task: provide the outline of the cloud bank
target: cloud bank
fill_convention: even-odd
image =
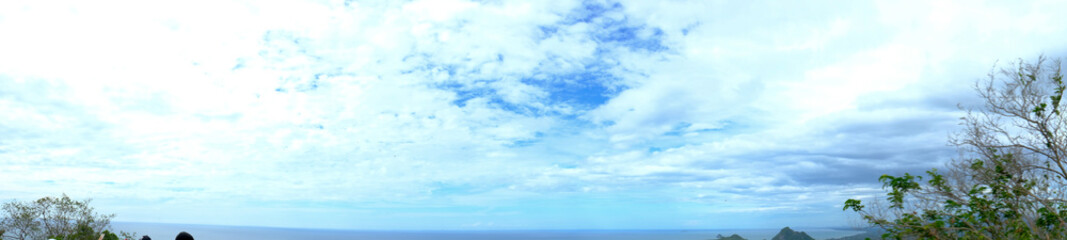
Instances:
[[[707,228],[772,228],[786,225],[847,226],[849,216],[837,210],[844,199],[879,195],[878,174],[924,171],[958,155],[945,141],[961,115],[955,104],[975,105],[969,86],[999,60],[1064,55],[1065,26],[1052,24],[1064,3],[928,2],[842,2],[586,1],[490,2],[455,0],[395,2],[327,1],[284,2],[226,1],[171,3],[126,1],[0,4],[0,118],[0,198],[29,199],[62,193],[95,199],[100,210],[120,214],[117,220],[187,223],[373,229]]]

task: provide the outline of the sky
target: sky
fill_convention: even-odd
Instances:
[[[980,106],[971,87],[995,68],[1019,59],[1067,56],[1067,25],[1061,24],[1065,1],[390,1],[104,1],[0,1],[0,200],[26,200],[65,194],[77,199],[92,198],[96,211],[116,214],[115,221],[347,229],[417,230],[580,229],[704,229],[857,226],[862,220],[840,209],[847,198],[875,199],[884,196],[876,177],[883,174],[922,173],[960,155],[947,141],[963,114],[956,106]]]

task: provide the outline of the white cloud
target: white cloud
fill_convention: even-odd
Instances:
[[[1057,2],[1035,2],[1020,6],[990,3],[868,4],[681,2],[580,3],[575,1],[481,3],[468,1],[388,3],[211,1],[174,4],[139,2],[0,3],[0,65],[0,113],[0,182],[0,198],[30,198],[61,192],[101,199],[130,220],[189,221],[202,213],[183,213],[182,207],[227,206],[279,207],[297,212],[356,211],[352,205],[397,209],[415,206],[451,207],[509,205],[574,198],[661,202],[699,209],[705,215],[786,211],[830,215],[842,199],[875,193],[874,175],[916,169],[950,157],[942,139],[956,117],[952,104],[970,101],[968,84],[985,73],[994,60],[1059,51],[1064,26],[1050,24]],[[161,220],[121,205],[174,205]],[[212,223],[306,226],[294,222],[225,218]]]

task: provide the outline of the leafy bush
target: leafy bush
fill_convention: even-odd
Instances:
[[[1042,56],[1033,65],[1020,60],[1012,68],[989,74],[988,81],[979,82],[975,88],[986,105],[978,110],[967,110],[968,114],[961,119],[964,129],[949,140],[967,157],[950,163],[946,172],[940,172],[936,169],[926,172],[926,177],[907,174],[900,176],[882,175],[879,179],[887,193],[888,207],[866,208],[860,200],[848,199],[843,208],[859,213],[868,223],[886,230],[883,238],[902,239],[1067,239],[1067,203],[1063,192],[1067,178],[1067,116],[1060,115],[1064,108],[1060,103],[1065,89],[1060,61],[1048,61]]]
[[[73,200],[64,194],[60,197],[46,197],[30,202],[11,201],[3,204],[3,217],[0,221],[0,238],[20,240],[53,238],[59,240],[98,240],[100,235],[105,235],[105,239],[117,240],[118,236],[105,229],[110,228],[110,220],[116,215],[112,214],[107,215],[95,213],[93,208],[89,206],[90,199],[78,201]],[[136,234],[121,232],[129,239]]]

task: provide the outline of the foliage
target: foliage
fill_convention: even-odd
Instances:
[[[954,135],[950,142],[959,149],[965,158],[953,160],[944,174],[935,169],[926,172],[926,177],[907,174],[900,176],[882,175],[879,179],[887,193],[888,208],[866,208],[860,200],[848,199],[842,209],[857,212],[869,223],[887,230],[881,237],[895,239],[1067,239],[1067,202],[1063,196],[1067,175],[1067,117],[1060,113],[1065,109],[1060,104],[1065,88],[1060,61],[1048,61],[1042,56],[1032,64],[1019,60],[1012,68],[989,74],[989,81],[981,81],[974,87],[986,105],[979,110],[967,110],[968,114],[961,119],[964,130]]]
[[[97,234],[93,230],[92,228],[87,225],[83,224],[79,224],[76,228],[76,230],[69,234],[65,235],[52,235],[48,237],[49,239],[64,240],[94,240],[98,238]]]
[[[96,240],[102,234],[111,232],[103,231],[110,226],[110,221],[115,214],[104,215],[95,213],[93,208],[89,206],[90,200],[74,201],[65,194],[60,197],[46,197],[30,202],[11,201],[3,204],[4,215],[0,225],[0,229],[7,231],[1,237],[18,240],[51,238],[72,240],[89,239]]]
[[[137,236],[137,233],[135,232],[131,232],[119,231],[118,236],[117,238],[126,239],[139,239],[135,236]]]
[[[786,228],[781,229],[777,235],[772,238],[772,240],[815,240],[804,232],[797,232],[793,230],[788,227],[784,227]]]

